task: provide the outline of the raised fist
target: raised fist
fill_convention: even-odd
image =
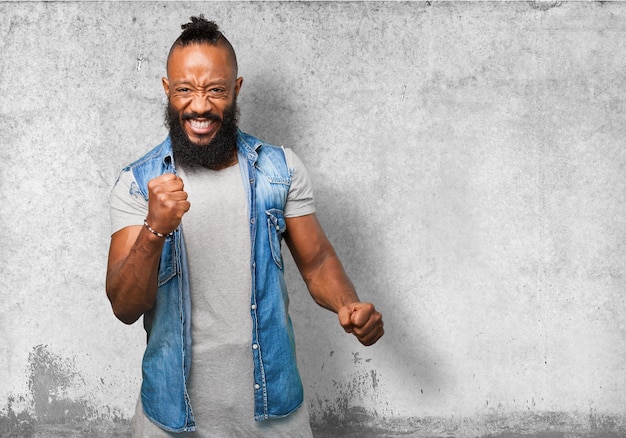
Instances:
[[[182,179],[171,173],[167,173],[153,179],[148,182],[149,199],[148,208],[148,215],[146,220],[151,228],[160,233],[164,234],[168,234],[175,230],[179,225],[183,216],[190,209],[190,203],[187,201],[188,195],[184,190],[184,185]]]

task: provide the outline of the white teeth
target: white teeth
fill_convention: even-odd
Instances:
[[[208,128],[211,122],[207,120],[203,121],[199,121],[194,119],[191,119],[190,122],[193,127],[201,129]]]

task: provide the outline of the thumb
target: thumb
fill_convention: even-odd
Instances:
[[[347,333],[352,333],[354,326],[352,320],[352,314],[355,309],[355,303],[343,306],[338,310],[338,317],[340,325],[342,326]]]
[[[364,304],[355,305],[351,314],[351,321],[354,327],[360,328],[364,326],[369,320],[372,312],[371,306]]]

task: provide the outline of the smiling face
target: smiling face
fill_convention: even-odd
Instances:
[[[167,78],[162,79],[164,89],[172,109],[177,113],[181,127],[191,143],[199,147],[208,145],[215,137],[222,125],[225,111],[234,104],[242,84],[243,78],[237,78],[236,63],[230,51],[223,45],[212,45],[204,43],[194,43],[186,46],[175,46],[170,53],[167,65]]]

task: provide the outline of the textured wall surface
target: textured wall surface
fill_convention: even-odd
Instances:
[[[270,142],[293,147],[308,165],[316,188],[318,215],[363,298],[375,302],[385,316],[387,334],[378,345],[367,349],[341,331],[335,316],[312,303],[292,263],[287,268],[301,369],[316,436],[503,436],[507,435],[602,436],[626,434],[626,187],[626,75],[626,4],[601,2],[431,2],[402,3],[268,2],[185,3],[97,2],[0,2],[0,224],[4,232],[0,260],[0,436],[22,437],[87,436],[126,436],[138,392],[144,335],[140,322],[128,327],[114,319],[103,289],[109,234],[107,196],[121,167],[164,139],[164,97],[160,82],[168,48],[189,16],[201,13],[218,22],[237,50],[244,84],[240,97],[243,129]]]

